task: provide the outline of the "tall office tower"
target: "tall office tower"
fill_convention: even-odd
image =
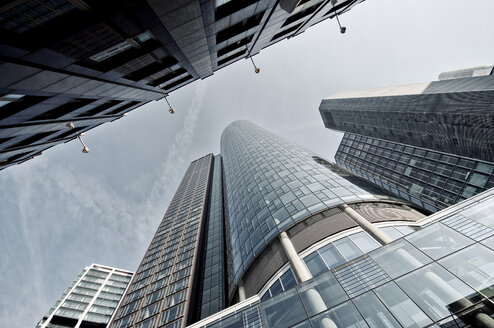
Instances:
[[[494,186],[494,143],[494,89],[493,65],[442,73],[439,81],[428,84],[411,85],[337,94],[321,102],[320,111],[326,127],[346,132],[335,157],[336,163],[355,174],[431,212],[435,212]]]
[[[356,258],[395,239],[412,232],[423,215],[411,208],[411,203],[401,201],[298,145],[279,137],[248,121],[238,121],[228,125],[221,138],[221,156],[208,155],[191,163],[148,249],[112,322],[110,327],[185,327],[200,319],[209,320],[228,305],[232,305],[228,311],[244,306],[247,298],[254,297],[256,303],[261,298],[267,301],[284,291],[293,292],[293,287]],[[264,323],[253,309],[244,321],[245,327]],[[314,292],[314,302],[322,295]],[[273,327],[282,327],[281,321]]]
[[[81,328],[106,328],[134,273],[110,267],[94,264],[89,265],[91,266],[86,267],[67,290],[37,325],[36,328],[60,328],[64,327]]]
[[[218,194],[222,184],[214,183],[214,195],[210,195],[214,157],[210,154],[191,163],[161,223],[158,228],[115,317],[112,327],[183,327],[189,318],[197,315],[195,309],[199,300],[206,299],[208,303],[220,303],[219,308],[224,306],[221,302],[222,292],[221,277],[213,281],[211,272],[221,267],[213,267],[213,262],[207,254],[208,249],[214,246],[221,234],[216,234],[215,220],[222,220],[221,215],[217,215],[215,208]],[[210,260],[201,265],[201,251],[205,246],[206,258]],[[207,231],[207,240],[203,240],[204,231]],[[210,283],[198,283],[201,278]],[[201,267],[209,267],[201,272]],[[223,257],[217,261],[223,263]],[[217,256],[223,256],[220,251]],[[212,218],[207,222],[208,217]]]
[[[338,93],[322,101],[319,109],[326,127],[332,129],[405,144],[494,163],[494,76],[489,66],[482,69],[476,68],[444,73],[440,74],[441,80],[428,83]],[[473,77],[461,77],[469,75]]]
[[[389,191],[396,196],[407,200],[431,212],[435,212],[488,189],[494,187],[494,163],[440,152],[432,150],[351,133],[345,133],[335,157],[336,163],[353,173]]]
[[[309,27],[323,20],[348,11],[363,0],[266,0],[203,0],[166,0],[53,0],[47,1],[29,0],[3,1],[0,8],[0,169],[22,162],[59,143],[72,140],[82,133],[99,125],[119,118],[127,112],[196,80],[208,77],[215,71],[241,59],[248,59],[270,45],[302,33]]]

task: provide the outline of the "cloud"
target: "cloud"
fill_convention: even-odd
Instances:
[[[163,159],[153,159],[161,162],[145,175],[140,176],[124,193],[118,185],[112,185],[96,174],[83,174],[77,165],[68,165],[47,158],[31,163],[25,163],[21,170],[17,168],[9,169],[9,173],[0,175],[1,192],[0,211],[3,226],[0,245],[4,257],[0,265],[2,276],[0,283],[2,294],[0,301],[0,326],[19,327],[34,326],[81,270],[92,262],[121,267],[122,269],[135,270],[173,194],[191,159],[187,157],[193,142],[198,118],[201,111],[206,87],[201,83],[196,83],[194,95],[183,119],[183,123]],[[136,193],[147,193],[146,201],[137,200],[132,197]],[[128,267],[131,262],[134,267]]]

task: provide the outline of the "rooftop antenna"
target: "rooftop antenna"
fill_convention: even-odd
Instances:
[[[335,8],[335,4],[337,4],[337,0],[331,0],[331,2],[332,6],[335,11],[335,15],[339,26],[340,28],[340,33],[343,34],[346,32],[346,28],[345,26],[341,26],[338,15],[337,10]]]

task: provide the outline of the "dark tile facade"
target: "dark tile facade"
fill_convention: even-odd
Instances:
[[[21,0],[17,1],[4,1],[0,8],[0,169],[28,160],[56,144],[72,140],[82,133],[104,123],[120,118],[123,114],[148,102],[162,98],[164,92],[171,92],[195,80],[208,77],[218,69],[256,54],[261,50],[285,38],[294,36],[324,19],[334,17],[334,7],[340,13],[346,12],[361,1],[341,0],[334,5],[324,0],[301,1],[290,13],[282,9],[275,0],[254,1],[250,0],[225,1],[221,0],[148,0],[52,0],[48,1]],[[77,130],[66,125],[71,122]]]

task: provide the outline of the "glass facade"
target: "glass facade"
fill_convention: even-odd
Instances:
[[[225,308],[226,304],[226,280],[225,249],[224,245],[225,241],[224,226],[223,201],[222,170],[221,155],[214,156],[214,169],[213,173],[208,216],[208,222],[205,251],[205,257],[201,271],[203,275],[202,282],[202,295],[200,305],[200,319],[205,318]]]
[[[421,84],[400,86],[341,93],[322,100],[319,110],[327,128],[353,133],[434,150],[490,162],[494,162],[494,115],[491,109],[494,103],[494,92],[492,88],[494,81],[494,75],[490,74],[486,76],[452,79]]]
[[[94,264],[85,268],[68,289],[48,312],[38,324],[36,328],[83,327],[106,328],[132,277],[132,273],[113,268]]]
[[[191,163],[153,239],[146,253],[112,322],[111,327],[117,328],[132,327],[184,327],[195,290],[192,290],[195,277],[196,266],[199,261],[199,245],[203,219],[205,215],[209,184],[213,165],[213,156],[210,154]]]
[[[365,181],[361,181],[331,165],[303,147],[275,135],[249,121],[235,121],[227,127],[221,136],[221,151],[223,159],[229,231],[230,237],[228,242],[231,253],[233,272],[232,282],[237,283],[249,265],[267,244],[292,225],[325,209],[349,202],[359,202],[391,198]]]
[[[494,190],[483,193],[423,220],[425,228],[412,233],[343,264],[334,266],[331,270],[292,288],[267,300],[262,301],[256,296],[246,301],[245,306],[225,310],[208,319],[190,326],[190,328],[229,327],[253,327],[252,322],[258,327],[306,327],[310,328],[363,327],[494,327],[494,224],[492,218],[494,207]]]
[[[307,266],[312,276],[315,277],[355,258],[382,246],[363,230],[357,232],[345,232],[343,236],[332,236],[303,252],[300,255]],[[298,283],[289,265],[287,265],[280,276],[270,280],[262,290],[266,292],[260,292],[261,300],[265,300],[278,294],[292,287]],[[412,227],[404,225],[380,227],[378,229],[383,230],[392,240],[400,238],[415,231]],[[360,230],[362,229],[356,228],[352,230]]]
[[[355,174],[387,190],[398,197],[403,198],[431,212],[437,211],[488,189],[494,186],[494,163],[487,162],[426,149],[346,132],[335,156],[336,163]]]

